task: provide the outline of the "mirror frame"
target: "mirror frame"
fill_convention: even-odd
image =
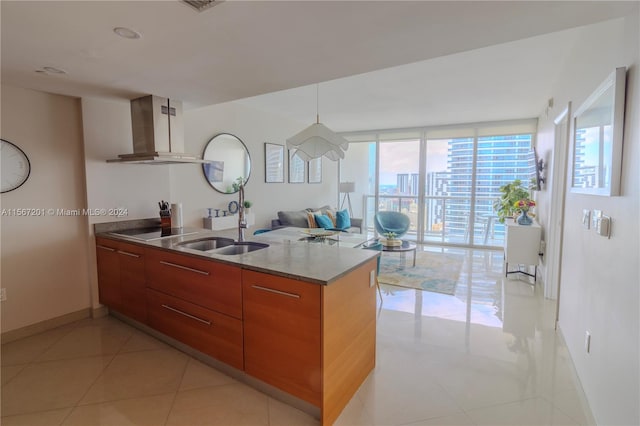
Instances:
[[[238,192],[238,189],[232,191],[224,190],[215,186],[213,182],[210,181],[207,172],[207,168],[211,163],[215,163],[217,161],[214,159],[206,159],[205,154],[210,145],[214,142],[215,139],[221,136],[229,136],[234,138],[241,144],[244,149],[248,163],[248,172],[246,177],[244,180],[244,184],[246,185],[251,175],[252,167],[252,162],[251,158],[250,153],[245,143],[239,138],[237,136],[230,133],[218,133],[209,140],[205,146],[203,151],[202,158],[210,162],[202,165],[202,169],[205,180],[213,189],[220,193],[225,194],[234,194]]]
[[[622,163],[622,156],[625,98],[626,74],[626,67],[619,67],[607,77],[576,111],[572,117],[572,142],[570,180],[570,191],[576,193],[606,196],[620,196],[620,186]],[[611,88],[613,93],[613,101],[610,107],[605,112],[605,116],[610,118],[612,128],[610,132],[611,141],[607,142],[603,130],[604,126],[600,126],[600,134],[603,140],[597,139],[600,145],[597,155],[592,155],[592,161],[596,161],[596,180],[593,187],[585,187],[580,183],[576,181],[576,174],[579,164],[576,153],[578,134],[578,121],[598,102],[604,99],[602,95]],[[609,159],[605,158],[604,147],[607,143],[611,144],[610,148],[611,154]]]

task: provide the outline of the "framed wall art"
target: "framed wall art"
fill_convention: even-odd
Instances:
[[[284,183],[284,146],[270,143],[265,143],[265,183]]]

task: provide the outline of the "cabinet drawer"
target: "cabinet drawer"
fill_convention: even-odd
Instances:
[[[148,322],[150,326],[167,335],[240,370],[243,368],[243,334],[241,321],[151,289],[147,289]]]
[[[152,288],[206,308],[229,315],[236,318],[242,318],[242,305],[241,268],[211,261],[152,249],[145,249],[145,268],[147,279],[147,287]]]
[[[321,405],[322,379],[321,364],[320,285],[249,271],[243,269],[243,298],[245,345],[245,371],[249,374],[317,406]]]

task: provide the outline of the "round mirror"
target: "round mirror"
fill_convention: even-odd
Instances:
[[[251,170],[251,162],[248,150],[244,143],[236,136],[227,133],[223,133],[215,136],[209,141],[205,148],[203,155],[203,159],[211,162],[203,164],[203,169],[204,175],[208,183],[217,191],[222,193],[231,194],[235,193],[239,190],[238,184],[241,177],[245,185],[249,178]]]

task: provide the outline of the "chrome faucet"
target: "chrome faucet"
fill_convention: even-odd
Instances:
[[[239,206],[238,233],[238,242],[245,242],[245,230],[247,227],[247,222],[245,217],[244,204],[244,183],[242,179],[240,181],[238,193],[239,193],[239,198],[238,202]]]

